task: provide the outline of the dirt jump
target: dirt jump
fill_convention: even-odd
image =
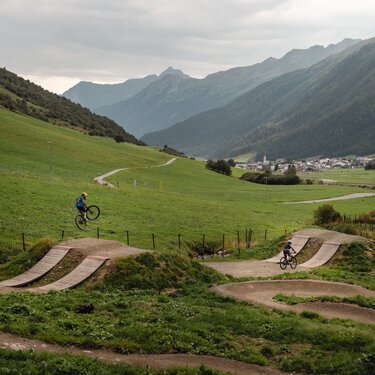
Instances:
[[[15,291],[27,291],[35,293],[45,293],[51,290],[61,290],[76,287],[92,275],[106,262],[119,257],[124,257],[137,255],[148,251],[124,245],[116,241],[104,240],[88,238],[72,240],[63,242],[59,245],[55,246],[35,265],[29,270],[24,273],[13,278],[0,282],[0,290],[4,293]],[[80,264],[68,273],[53,282],[36,287],[20,288],[14,288],[29,284],[39,279],[43,282],[43,277],[53,270],[68,253],[77,253],[85,257]]]
[[[293,248],[296,250],[297,254],[301,252],[310,240],[318,241],[321,245],[319,251],[309,260],[299,265],[294,270],[288,267],[283,271],[280,268],[278,263],[283,255],[282,251],[273,257],[265,260],[256,260],[225,262],[206,262],[205,265],[214,269],[221,273],[230,275],[234,277],[268,277],[284,273],[304,271],[324,264],[330,260],[342,244],[349,243],[355,241],[369,241],[366,238],[337,232],[319,229],[306,229],[294,233],[291,239]]]
[[[355,285],[312,280],[268,280],[228,284],[216,286],[212,290],[221,295],[232,297],[238,300],[246,301],[281,310],[289,310],[300,313],[306,310],[315,312],[327,318],[334,318],[351,319],[367,323],[375,324],[375,310],[347,303],[319,302],[311,302],[288,305],[272,300],[276,294],[291,295],[302,297],[319,297],[324,296],[353,297],[358,295],[375,298],[375,292]],[[282,271],[276,262],[281,258],[282,252],[271,258],[261,261],[217,262],[218,263],[208,262],[206,265],[222,273],[237,277],[267,277],[287,272],[307,271],[312,268],[318,267],[328,262],[336,253],[342,244],[358,241],[368,241],[368,239],[358,236],[354,236],[336,232],[318,229],[307,229],[295,233],[292,238],[292,246],[296,248],[297,253],[301,252],[311,239],[320,244],[320,248],[314,255],[295,269],[288,268]]]

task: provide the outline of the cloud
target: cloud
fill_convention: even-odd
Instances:
[[[318,0],[151,0],[2,0],[0,11],[0,39],[1,47],[0,64],[21,75],[33,77],[53,91],[62,92],[74,82],[81,80],[90,80],[102,82],[112,82],[159,72],[171,65],[193,76],[203,77],[207,74],[237,66],[254,64],[270,56],[279,57],[292,48],[306,48],[314,44],[326,44],[337,42],[346,37],[357,37],[366,38],[372,36],[375,5],[372,0],[353,1]]]

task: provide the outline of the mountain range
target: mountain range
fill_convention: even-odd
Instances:
[[[96,113],[103,115],[114,120],[128,131],[138,137],[150,132],[165,129],[190,117],[208,110],[224,106],[236,98],[261,84],[281,75],[289,72],[308,67],[358,42],[358,40],[346,39],[337,44],[332,44],[327,47],[319,46],[314,46],[307,49],[296,49],[289,52],[280,59],[270,58],[261,63],[245,67],[238,67],[209,75],[203,79],[192,78],[178,70],[169,68],[158,76],[151,75],[141,79],[129,80],[121,84],[109,85],[101,85],[85,82],[81,82],[63,94],[68,98],[90,108]]]
[[[310,67],[285,74],[260,85],[237,98],[225,106],[196,115],[167,129],[146,135],[142,139],[149,144],[167,144],[188,154],[212,158],[230,157],[254,152],[259,160],[265,153],[269,159],[284,158],[302,158],[316,156],[340,156],[352,154],[363,155],[375,153],[375,38],[354,44],[343,51],[332,55]]]

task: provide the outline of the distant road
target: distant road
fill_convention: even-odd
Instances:
[[[279,204],[292,204],[311,203],[316,203],[334,201],[341,200],[345,200],[358,198],[369,197],[375,196],[375,193],[355,193],[351,194],[337,197],[323,199],[317,200],[300,201],[292,202],[282,202]]]

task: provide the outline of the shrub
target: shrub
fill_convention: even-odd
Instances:
[[[315,224],[319,225],[323,225],[335,222],[341,218],[341,217],[340,213],[335,210],[332,205],[326,204],[324,204],[314,211],[314,220]]]
[[[276,185],[294,185],[300,183],[300,178],[295,175],[271,175],[266,172],[262,173],[257,173],[247,172],[240,177],[240,179],[251,182],[263,184]]]
[[[231,176],[232,173],[230,164],[227,161],[223,160],[218,160],[216,161],[212,160],[208,160],[206,164],[206,168],[215,172],[230,176]]]

